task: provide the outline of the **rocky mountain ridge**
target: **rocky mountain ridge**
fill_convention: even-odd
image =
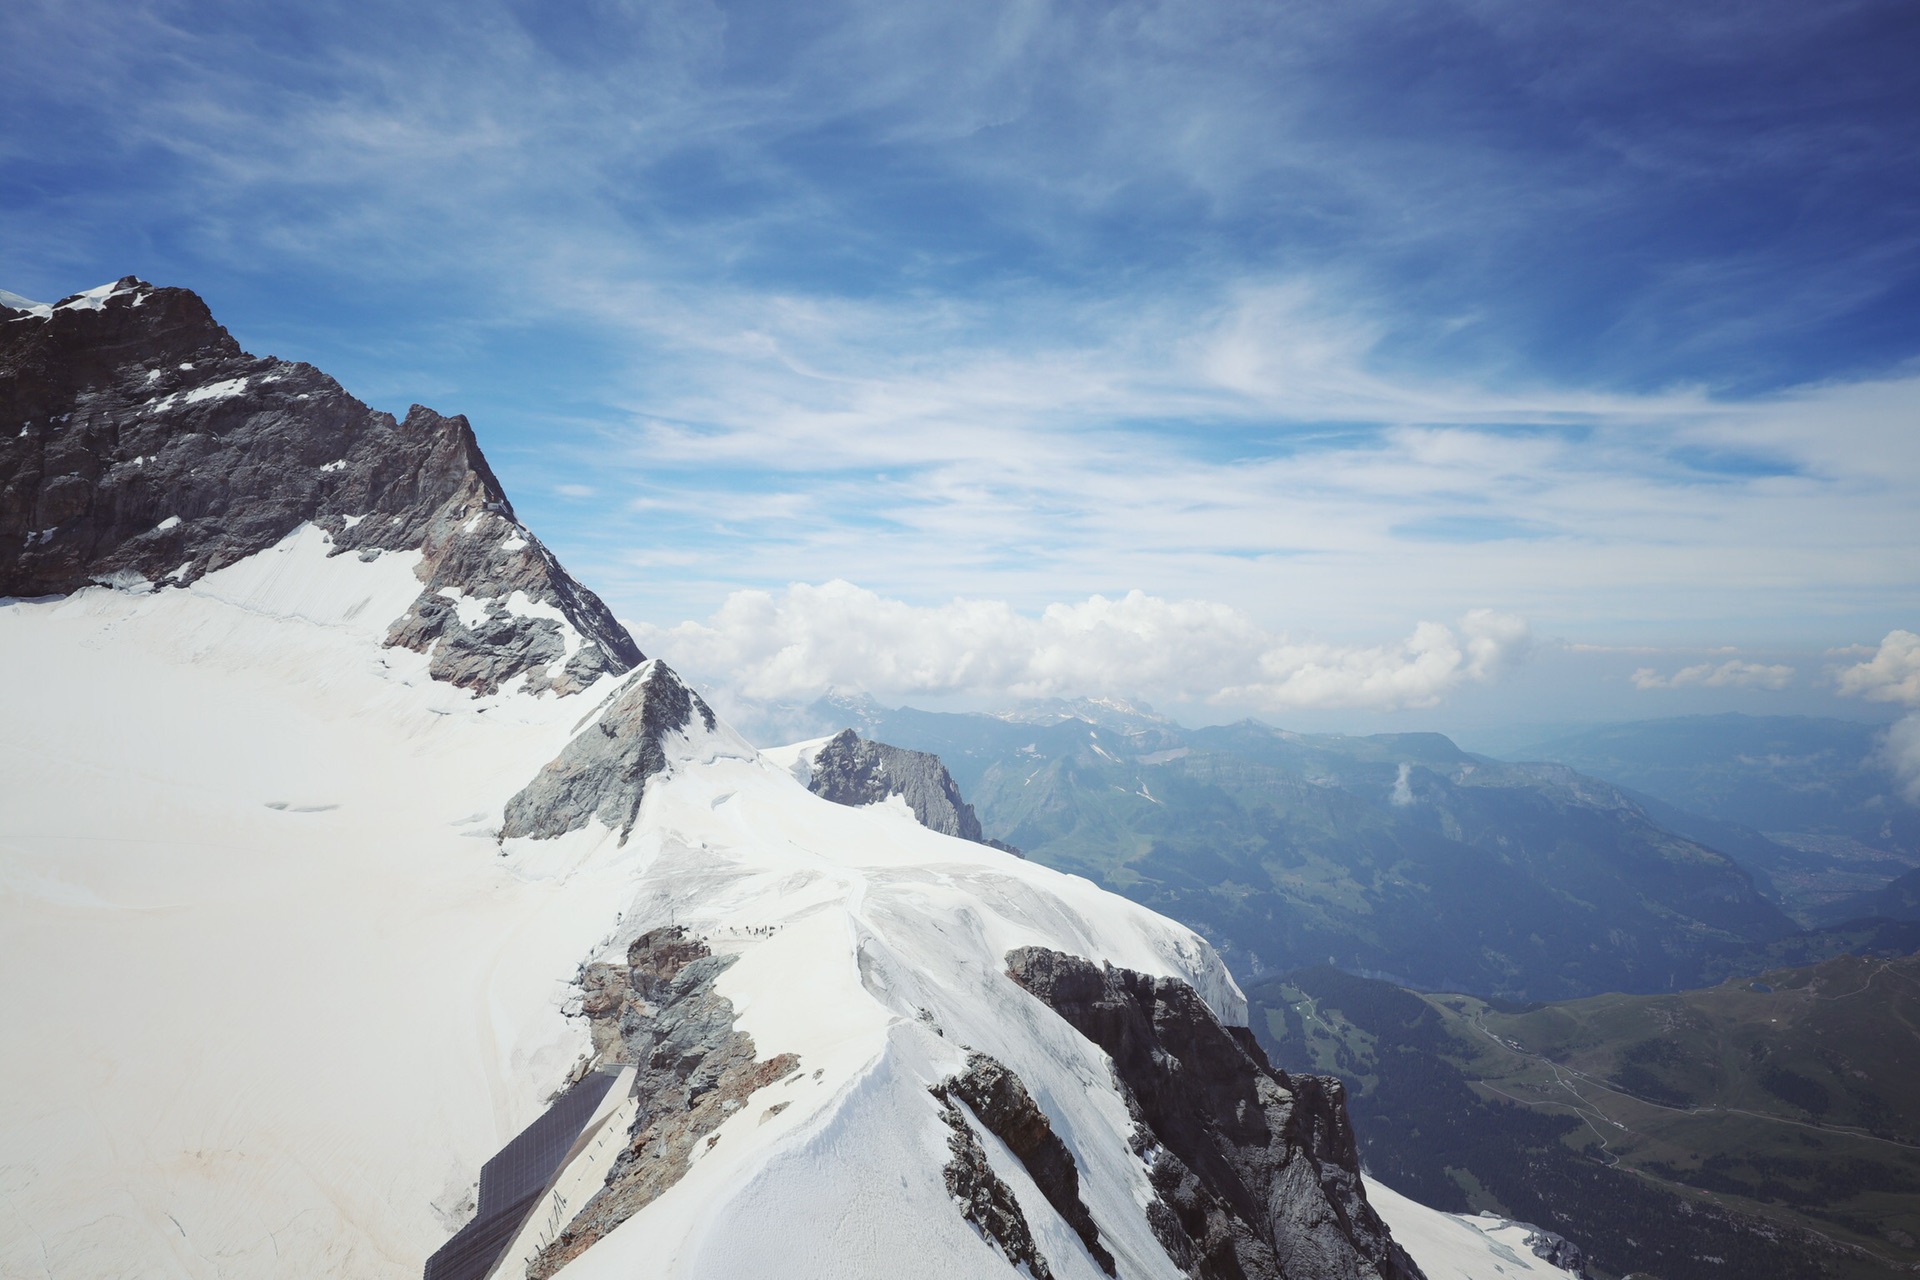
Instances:
[[[95,583],[151,589],[182,586],[274,545],[309,523],[325,532],[335,554],[417,553],[422,591],[406,615],[393,620],[387,642],[428,654],[433,677],[484,695],[522,676],[530,690],[574,691],[639,665],[641,652],[597,596],[572,578],[520,522],[464,417],[445,417],[416,404],[403,421],[370,409],[313,366],[245,353],[194,293],[127,278],[47,308],[0,307],[0,596],[61,595]]]
[[[986,837],[972,805],[965,800],[942,760],[932,753],[911,750],[863,738],[852,728],[844,729],[794,764],[795,773],[813,793],[838,804],[856,807],[880,803],[896,795],[905,801],[917,820],[929,829],[1018,855],[1014,846]]]
[[[1341,1084],[1331,1077],[1295,1076],[1274,1069],[1248,1029],[1224,1026],[1187,985],[1032,947],[1009,953],[1007,969],[1015,981],[1106,1051],[1136,1121],[1135,1145],[1149,1156],[1157,1199],[1147,1213],[1168,1253],[1196,1280],[1266,1280],[1306,1276],[1343,1280],[1417,1280],[1421,1273],[1366,1202],[1357,1151]]]
[[[438,1246],[435,1280],[518,1274],[768,1275],[767,1250],[787,1275],[879,1276],[924,1263],[941,1275],[1176,1276],[1228,1280],[1418,1280],[1365,1202],[1337,1088],[1273,1073],[1228,1025],[1246,1004],[1212,948],[1190,930],[1074,878],[810,794],[726,728],[695,691],[633,641],[517,520],[465,421],[416,407],[403,421],[371,411],[316,369],[244,353],[193,294],[127,279],[55,305],[0,311],[0,578],[7,638],[43,663],[74,635],[160,672],[86,715],[48,768],[8,783],[6,805],[48,828],[52,788],[68,821],[47,866],[136,904],[155,856],[167,862],[171,908],[98,931],[98,912],[7,901],[0,937],[40,947],[21,963],[109,954],[134,931],[157,980],[155,1029],[179,1037],[118,1072],[98,1106],[130,1098],[151,1157],[53,1137],[41,1112],[0,1111],[0,1140],[42,1164],[20,1219],[74,1218],[53,1240],[71,1275],[123,1274],[157,1250],[178,1250],[187,1274],[405,1274]],[[237,938],[297,934],[313,923],[339,955],[322,990],[352,1034],[311,1037],[307,1012],[268,1001],[230,1014],[275,1052],[215,1089],[206,1009]],[[275,613],[206,588],[279,549],[263,577],[359,575],[418,592],[395,620]],[[979,833],[939,760],[852,739],[826,761],[847,794],[919,797],[922,819]],[[180,1175],[190,1127],[213,1105],[236,1143],[274,1132],[250,1165]],[[4,722],[22,759],[76,718],[61,699],[14,700]],[[16,1019],[35,1045],[75,1034],[67,1009],[36,1006]],[[434,1202],[447,1153],[519,1128],[494,1158],[460,1166]],[[106,1196],[139,1200],[110,1246],[89,1235]],[[890,1239],[884,1251],[851,1254],[812,1198],[823,1195],[858,1240]],[[427,678],[366,659],[374,643],[424,653]],[[251,667],[233,684],[219,644],[241,629]],[[55,1063],[10,1091],[24,1097],[68,1087]],[[1182,1070],[1209,1087],[1176,1105],[1165,1084]],[[328,791],[325,804],[279,799],[285,779]],[[132,769],[97,748],[104,737],[138,742]],[[262,736],[258,718],[296,711],[300,730]],[[103,777],[144,798],[99,805]],[[199,735],[181,762],[169,753],[186,718]],[[298,1217],[299,1239],[252,1229]],[[315,1100],[343,1072],[360,1088]],[[523,1103],[561,1082],[541,1115]]]
[[[1052,723],[1025,723],[998,716],[866,707],[863,733],[939,755],[978,811],[985,833],[1016,844],[1033,860],[1085,876],[1203,931],[1244,978],[1333,959],[1342,967],[1426,986],[1531,998],[1659,988],[1705,976],[1799,931],[1729,854],[1668,829],[1617,787],[1559,764],[1510,764],[1462,750],[1441,734],[1308,735],[1250,722],[1190,730],[1131,708],[1109,728],[1095,721],[1122,715],[1114,706],[1095,706]]]

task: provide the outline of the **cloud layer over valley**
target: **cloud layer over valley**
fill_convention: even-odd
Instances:
[[[757,591],[735,592],[710,619],[666,628],[637,626],[640,644],[688,671],[725,683],[750,700],[798,700],[841,689],[894,697],[970,695],[1002,700],[1100,694],[1174,699],[1275,711],[1315,708],[1394,709],[1431,706],[1463,682],[1488,680],[1525,653],[1530,637],[1524,620],[1484,610],[1472,611],[1454,627],[1421,621],[1402,641],[1363,648],[1297,640],[1265,631],[1240,611],[1215,603],[1165,600],[1140,593],[1048,606],[1037,618],[1017,613],[1003,602],[958,600],[942,606],[917,607],[838,580],[819,586],[796,584],[777,596]]]

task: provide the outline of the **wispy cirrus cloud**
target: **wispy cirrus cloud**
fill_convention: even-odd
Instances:
[[[524,0],[237,10],[188,0],[22,2],[0,11],[0,101],[20,125],[0,137],[0,284],[48,295],[134,270],[202,288],[244,341],[313,359],[383,406],[421,399],[470,414],[527,516],[627,615],[710,619],[732,593],[846,579],[915,610],[965,596],[1035,619],[1063,599],[1206,600],[1268,636],[1313,633],[1341,651],[1399,650],[1418,622],[1491,606],[1593,640],[1842,639],[1892,626],[1920,578],[1908,525],[1920,464],[1910,219],[1920,175],[1902,120],[1915,91],[1888,4],[1750,7],[1738,17],[1645,4],[1611,16],[1474,0],[1428,6],[994,3],[957,7]],[[1277,698],[1293,676],[1252,672],[1230,686]]]
[[[77,251],[138,200],[183,256],[305,268],[376,285],[473,273],[517,293],[537,276],[792,297],[979,302],[1006,323],[1035,295],[1125,310],[1182,282],[1309,281],[1360,306],[1366,345],[1400,368],[1529,369],[1562,386],[1725,382],[1774,358],[1768,386],[1802,381],[1864,356],[1859,337],[1808,343],[1810,328],[1855,315],[1894,288],[1920,247],[1890,232],[1915,188],[1911,144],[1862,126],[1912,93],[1886,3],[1815,14],[1784,2],[1758,6],[1735,27],[1694,13],[1641,5],[1630,19],[1462,0],[1407,15],[1401,6],[1080,5],[1029,0],[908,11],[863,0],[816,6],[496,0],[462,8],[336,0],[291,11],[239,11],[189,0],[23,2],[8,7],[0,55],[24,129],[12,131],[14,227],[53,232],[60,212]],[[1306,352],[1354,339],[1351,316],[1300,345]],[[1829,94],[1832,62],[1851,66],[1851,97]],[[1218,373],[1234,380],[1233,350],[1222,348]]]

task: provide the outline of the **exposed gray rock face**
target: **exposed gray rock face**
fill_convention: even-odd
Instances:
[[[863,739],[851,728],[832,737],[812,758],[808,787],[816,794],[836,803],[855,807],[881,802],[894,795],[903,797],[921,824],[933,830],[1020,855],[1012,846],[985,837],[973,807],[964,800],[939,756]]]
[[[532,533],[517,523],[506,503],[470,483],[466,492],[437,508],[421,543],[426,588],[388,634],[388,643],[427,653],[432,677],[488,694],[525,671],[527,691],[576,692],[605,675],[627,672],[644,660],[636,644],[596,596],[573,579]],[[472,439],[463,418],[439,422],[456,422],[465,439]],[[432,412],[416,408],[407,421]]]
[[[690,730],[697,719],[707,732],[714,729],[717,721],[709,706],[660,660],[651,660],[631,675],[623,688],[506,807],[502,837],[552,838],[585,826],[593,816],[619,832],[622,844],[636,822],[648,779],[668,767],[663,743],[670,734]]]
[[[1052,1280],[1053,1273],[1033,1238],[1031,1229],[1012,1189],[992,1169],[984,1148],[954,1098],[941,1096],[943,1117],[950,1128],[949,1142],[950,1160],[942,1169],[947,1191],[959,1206],[963,1218],[994,1242],[1013,1267],[1024,1267],[1035,1280]]]
[[[1008,975],[1108,1053],[1137,1123],[1135,1150],[1146,1159],[1159,1200],[1148,1216],[1173,1261],[1197,1280],[1414,1280],[1422,1275],[1365,1200],[1353,1134],[1338,1080],[1278,1072],[1245,1029],[1224,1027],[1189,985],[1030,946],[1008,953]]]
[[[1016,1074],[988,1054],[972,1052],[965,1071],[941,1083],[932,1092],[948,1105],[950,1125],[953,1121],[951,1099],[963,1100],[972,1111],[1020,1160],[1048,1200],[1080,1237],[1092,1257],[1110,1277],[1115,1274],[1115,1260],[1102,1244],[1093,1215],[1080,1196],[1078,1168],[1072,1154]]]
[[[529,1267],[528,1280],[544,1280],[657,1198],[685,1174],[698,1144],[718,1142],[716,1131],[755,1092],[792,1074],[800,1066],[797,1056],[785,1053],[758,1063],[752,1037],[736,1029],[733,1004],[713,990],[715,979],[733,962],[731,957],[713,955],[705,943],[681,926],[669,926],[645,933],[630,946],[625,965],[593,964],[583,971],[584,1013],[590,1018],[598,1062],[637,1067],[633,1095],[640,1103],[625,1149],[617,1158],[606,1183]]]
[[[152,287],[128,276],[106,297],[69,300],[45,315],[0,306],[0,596],[63,595],[96,582],[182,585],[275,544],[306,521],[328,531],[337,554],[420,550],[423,591],[387,640],[429,654],[432,676],[486,694],[523,673],[531,690],[571,691],[642,661],[636,645],[598,598],[575,582],[531,533],[519,525],[466,420],[414,406],[403,421],[370,409],[313,366],[247,354],[189,290]]]
[[[1591,1276],[1586,1255],[1580,1247],[1559,1234],[1528,1224],[1520,1224],[1528,1227],[1529,1232],[1523,1243],[1538,1257],[1552,1265],[1584,1278]]]

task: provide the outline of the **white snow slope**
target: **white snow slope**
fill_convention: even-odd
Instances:
[[[1579,1280],[1573,1273],[1549,1263],[1532,1253],[1525,1242],[1531,1230],[1525,1225],[1491,1215],[1456,1215],[1435,1210],[1404,1196],[1369,1177],[1365,1181],[1368,1201],[1430,1280]]]
[[[1227,1021],[1244,1022],[1244,1000],[1210,948],[1189,930],[1078,879],[923,829],[896,805],[850,810],[819,799],[725,728],[680,739],[626,843],[598,825],[552,841],[497,840],[503,806],[623,684],[612,677],[574,697],[472,696],[426,677],[426,657],[379,641],[418,591],[414,554],[327,558],[327,536],[311,527],[184,590],[89,589],[62,600],[0,602],[0,813],[0,1274],[9,1277],[411,1277],[464,1218],[480,1164],[531,1120],[589,1046],[573,980],[583,961],[618,954],[642,930],[678,922],[740,957],[719,981],[762,1057],[798,1053],[801,1070],[747,1100],[677,1185],[565,1269],[567,1277],[786,1277],[1007,1276],[1005,1259],[960,1217],[942,1182],[948,1136],[926,1088],[960,1067],[964,1046],[994,1054],[1019,1074],[1077,1155],[1086,1199],[1125,1277],[1176,1275],[1139,1211],[1151,1194],[1103,1054],[1003,975],[1005,952],[1032,943],[1190,981]],[[1100,1271],[1009,1152],[981,1128],[994,1168],[1014,1190],[1056,1276],[1093,1280]]]

